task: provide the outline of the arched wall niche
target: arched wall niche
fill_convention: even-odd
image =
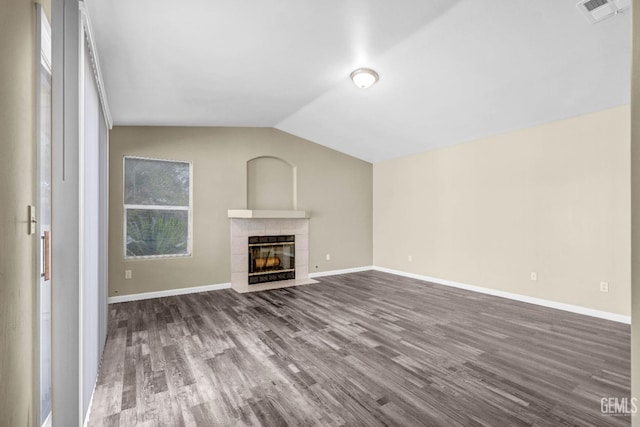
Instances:
[[[260,210],[297,210],[297,173],[296,166],[287,160],[273,156],[260,156],[247,161],[246,169],[247,173],[247,209]]]

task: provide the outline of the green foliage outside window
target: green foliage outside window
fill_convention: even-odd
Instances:
[[[127,210],[127,256],[181,255],[186,255],[188,251],[188,216],[186,211],[173,212],[142,210]]]

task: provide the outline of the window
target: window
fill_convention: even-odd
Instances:
[[[191,184],[192,166],[190,162],[174,161],[129,157],[124,157],[125,258],[187,256],[191,254]]]

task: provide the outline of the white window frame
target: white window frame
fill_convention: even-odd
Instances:
[[[163,159],[135,156],[124,155],[123,158],[122,176],[123,204],[123,240],[124,260],[131,260],[158,259],[169,258],[183,258],[192,256],[193,234],[193,161]],[[125,165],[127,159],[174,163],[189,164],[189,206],[147,205],[129,204],[125,203],[126,168]],[[127,254],[127,211],[130,209],[180,211],[188,211],[187,242],[187,254],[168,254],[135,256],[131,256]]]

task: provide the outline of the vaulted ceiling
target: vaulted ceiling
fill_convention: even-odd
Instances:
[[[208,0],[87,0],[110,109],[116,125],[252,126],[274,127],[368,161],[375,162],[630,103],[630,18],[628,13],[591,25],[575,6],[575,0],[394,0],[240,0],[230,1]],[[357,89],[349,79],[350,72],[365,65],[380,73],[380,81],[368,90]]]

